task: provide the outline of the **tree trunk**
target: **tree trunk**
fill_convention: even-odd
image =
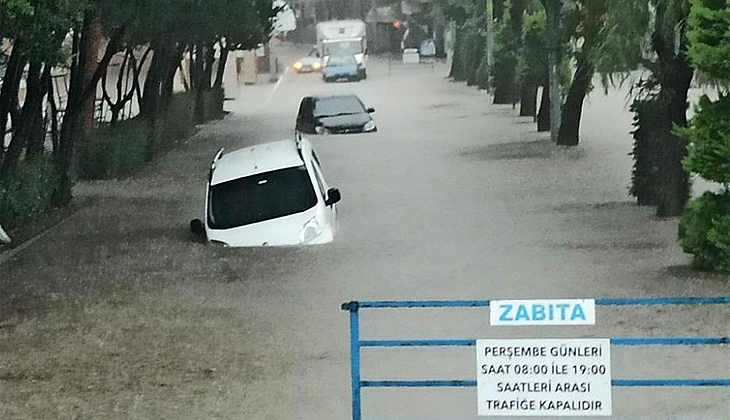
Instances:
[[[684,56],[680,55],[674,61],[671,66],[667,66],[665,79],[661,87],[658,98],[665,110],[665,123],[661,125],[662,146],[659,163],[659,184],[657,192],[657,217],[674,217],[682,214],[689,197],[689,175],[682,165],[682,160],[687,156],[687,145],[685,140],[673,134],[674,126],[687,126],[686,112],[688,107],[687,96],[693,74],[693,70],[689,65]]]
[[[222,88],[225,74],[225,71],[229,54],[229,50],[227,45],[221,47],[220,56],[218,62],[218,66],[215,79],[214,86],[216,88]]]
[[[95,73],[99,65],[98,59],[99,51],[101,47],[102,35],[101,19],[99,13],[87,12],[88,16],[88,22],[85,22],[80,49],[86,52],[78,65],[83,68],[83,84],[85,88],[91,84]],[[92,94],[83,99],[83,103],[81,112],[80,131],[80,138],[81,144],[88,144],[92,141],[95,124],[96,92],[96,88]]]
[[[526,82],[522,84],[520,96],[521,96],[520,103],[520,116],[529,116],[534,117],[536,116],[537,96],[538,86],[531,82]]]
[[[464,29],[459,25],[455,25],[454,47],[453,48],[452,61],[450,70],[449,77],[457,81],[463,81],[462,70],[462,56],[461,51],[463,47],[464,39],[463,41],[464,36],[463,35]]]
[[[55,161],[58,179],[56,189],[53,195],[54,204],[58,206],[66,205],[71,199],[71,193],[72,181],[69,173],[73,157],[73,152],[80,123],[79,119],[80,113],[79,107],[83,90],[82,81],[82,70],[79,65],[81,55],[86,53],[79,48],[81,36],[77,27],[73,33],[72,62],[70,76],[70,83],[66,108],[61,126],[59,144],[59,149]]]
[[[551,140],[557,142],[561,114],[560,110],[561,104],[560,86],[559,84],[557,70],[561,57],[561,16],[562,0],[541,0],[545,8],[546,13],[547,35],[548,63],[548,83],[550,86],[550,124]]]
[[[147,159],[152,159],[158,148],[158,142],[161,138],[162,132],[163,112],[167,107],[172,90],[172,85],[174,81],[174,76],[184,45],[177,45],[167,40],[158,42],[155,46],[151,65],[145,82],[143,99],[144,109],[143,117],[147,120],[149,128],[149,134],[147,154]]]
[[[58,109],[56,101],[56,96],[52,81],[53,80],[49,80],[48,90],[49,116],[51,120],[51,128],[52,152],[55,160],[56,153],[59,153],[60,145],[60,136],[58,124]]]
[[[8,121],[8,116],[12,108],[17,106],[19,88],[25,63],[23,48],[21,41],[16,41],[12,49],[11,55],[8,61],[2,85],[0,89],[0,163],[2,163],[5,149],[5,142],[6,128]]]
[[[577,146],[579,142],[579,131],[583,104],[587,91],[590,86],[594,72],[594,66],[586,59],[582,57],[577,60],[577,67],[564,105],[561,112],[561,120],[558,137],[557,144],[565,146]]]
[[[42,62],[35,61],[30,63],[26,83],[27,86],[26,95],[21,113],[20,118],[14,126],[13,134],[5,155],[0,173],[0,179],[5,180],[14,170],[31,133],[36,111],[39,107],[42,98],[40,82],[41,80]]]
[[[152,50],[151,46],[148,46],[139,61],[133,56],[132,59],[131,70],[132,68],[132,82],[133,86],[132,90],[136,93],[138,105],[140,109],[140,114],[142,114],[143,106],[143,92],[141,86],[140,78],[143,67]]]
[[[213,67],[215,60],[215,52],[214,45],[215,44],[211,43],[205,46],[205,56],[203,76],[203,80],[201,85],[206,91],[210,89],[212,85]],[[177,67],[175,65],[175,70]]]
[[[693,75],[693,70],[686,57],[686,25],[681,24],[686,17],[667,13],[668,4],[660,3],[657,8],[655,29],[652,35],[652,46],[657,55],[657,62],[652,70],[655,77],[659,82],[660,88],[657,98],[664,116],[659,127],[662,144],[659,156],[659,182],[657,192],[657,216],[662,217],[678,216],[682,214],[689,196],[689,175],[682,166],[682,160],[687,155],[686,141],[673,134],[674,126],[687,126],[686,110],[688,106],[687,97],[689,88]],[[669,24],[676,26],[673,34],[668,34],[664,28]]]
[[[211,90],[212,67],[214,60],[214,51],[211,43],[203,48],[201,46],[201,52],[203,56],[198,58],[200,62],[198,65],[200,75],[195,92],[195,112],[196,120],[199,124],[204,122],[209,118],[205,99],[207,92]],[[269,70],[274,74],[275,70],[273,68]],[[270,49],[268,54],[271,54]]]
[[[537,119],[537,126],[538,132],[545,132],[550,130],[550,87],[548,82],[543,84],[540,107]]]
[[[494,80],[495,86],[493,104],[512,104],[515,100],[515,68],[515,64],[514,60],[499,60],[503,62],[501,66],[497,67],[494,72],[495,74]]]
[[[39,97],[35,105],[34,118],[31,124],[31,129],[28,134],[29,136],[26,151],[26,157],[31,158],[43,155],[44,150],[44,145],[46,137],[47,119],[51,115],[44,116],[43,111],[43,98],[49,95],[48,101],[50,99],[51,71],[52,67],[50,63],[46,63],[40,79],[40,92]]]
[[[98,49],[93,49],[93,43],[83,38],[88,37],[94,37],[92,25],[94,17],[91,12],[87,12],[84,17],[84,21],[80,36],[74,34],[74,41],[72,49],[72,57],[79,56],[71,65],[71,78],[67,104],[62,124],[59,145],[59,152],[56,157],[56,161],[58,181],[53,199],[57,206],[67,205],[71,198],[72,175],[75,141],[81,134],[82,120],[82,111],[89,97],[95,97],[97,86],[102,74],[107,68],[109,62],[117,50],[125,31],[124,27],[116,28],[110,37],[104,56],[101,61],[96,64],[96,70],[92,72],[82,64],[95,61],[98,54]],[[83,44],[87,48],[80,48]],[[93,59],[87,56],[92,55]],[[93,73],[91,77],[87,75]]]
[[[162,84],[161,92],[162,92],[160,113],[164,113],[167,109],[170,103],[174,89],[174,80],[182,59],[186,46],[183,44],[178,44],[171,47],[170,52],[166,57],[166,61],[164,66],[165,72]]]
[[[469,56],[467,71],[467,85],[472,86],[477,85],[477,71],[485,51],[486,39],[481,36],[478,31],[474,31],[470,36],[471,38],[470,47],[468,52]]]
[[[156,119],[157,101],[159,96],[160,64],[164,52],[164,48],[161,43],[156,43],[151,48],[153,51],[152,60],[148,69],[144,84],[142,96],[140,100],[140,115],[148,120],[152,121]]]

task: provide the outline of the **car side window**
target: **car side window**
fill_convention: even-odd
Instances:
[[[308,98],[306,110],[306,117],[309,119],[313,118],[313,113],[314,105],[315,101],[314,98]]]
[[[313,152],[313,157],[315,157],[315,160],[312,161],[312,165],[320,193],[323,198],[326,199],[326,189],[321,172],[319,166],[318,161],[316,161],[316,155]]]
[[[298,120],[300,120],[304,118],[306,113],[306,110],[307,98],[305,98],[301,101],[298,113]]]

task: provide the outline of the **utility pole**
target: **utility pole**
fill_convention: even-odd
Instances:
[[[266,44],[268,48],[266,52],[268,56],[269,60],[270,78],[270,83],[274,83],[278,81],[277,72],[277,66],[276,59],[275,55],[273,51],[273,40],[275,35],[272,35],[267,44]]]
[[[561,102],[560,87],[558,79],[557,70],[558,61],[560,57],[560,13],[562,5],[561,0],[542,0],[544,6],[546,11],[546,19],[548,35],[548,58],[550,109],[550,128],[551,140],[557,143],[559,133],[561,117]]]
[[[494,33],[493,4],[493,0],[487,0],[486,6],[487,5],[486,11],[487,13],[487,60],[489,75],[490,82],[488,84],[488,92],[491,92],[491,80],[494,75],[492,74],[493,70],[493,60],[494,38]]]

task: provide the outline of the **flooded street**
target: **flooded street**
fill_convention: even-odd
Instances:
[[[0,306],[0,419],[346,419],[350,417],[349,316],[339,306],[350,300],[528,299],[730,295],[728,278],[692,272],[676,240],[677,219],[657,220],[651,209],[638,207],[628,195],[631,160],[630,115],[625,106],[625,92],[592,92],[584,109],[581,146],[560,149],[509,105],[494,106],[488,93],[446,80],[446,64],[409,66],[373,59],[364,82],[324,84],[320,75],[286,72],[279,83],[227,88],[227,118],[202,127],[201,131],[130,179],[81,183],[75,188],[79,211],[36,242],[2,263]],[[316,149],[329,184],[343,193],[337,206],[339,229],[333,243],[309,247],[225,248],[195,243],[188,231],[188,220],[202,216],[210,160],[221,146],[229,150],[292,137],[297,109],[303,95],[356,93],[374,112],[378,133],[308,137]],[[361,310],[362,339],[427,339],[730,336],[730,305],[597,308],[596,326],[490,327],[487,308]],[[621,347],[612,349],[612,378],[730,378],[730,348],[726,346]],[[475,379],[473,347],[455,348],[363,349],[363,379]],[[613,418],[724,418],[730,410],[727,388],[613,389]],[[476,393],[474,388],[363,390],[363,419],[476,418]],[[290,62],[301,50],[282,50],[282,62]]]

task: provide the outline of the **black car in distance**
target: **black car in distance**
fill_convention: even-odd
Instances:
[[[377,128],[370,115],[376,110],[372,108],[367,108],[356,95],[335,95],[331,96],[308,96],[303,98],[300,105],[296,122],[296,132],[311,134],[342,134],[376,132]]]

